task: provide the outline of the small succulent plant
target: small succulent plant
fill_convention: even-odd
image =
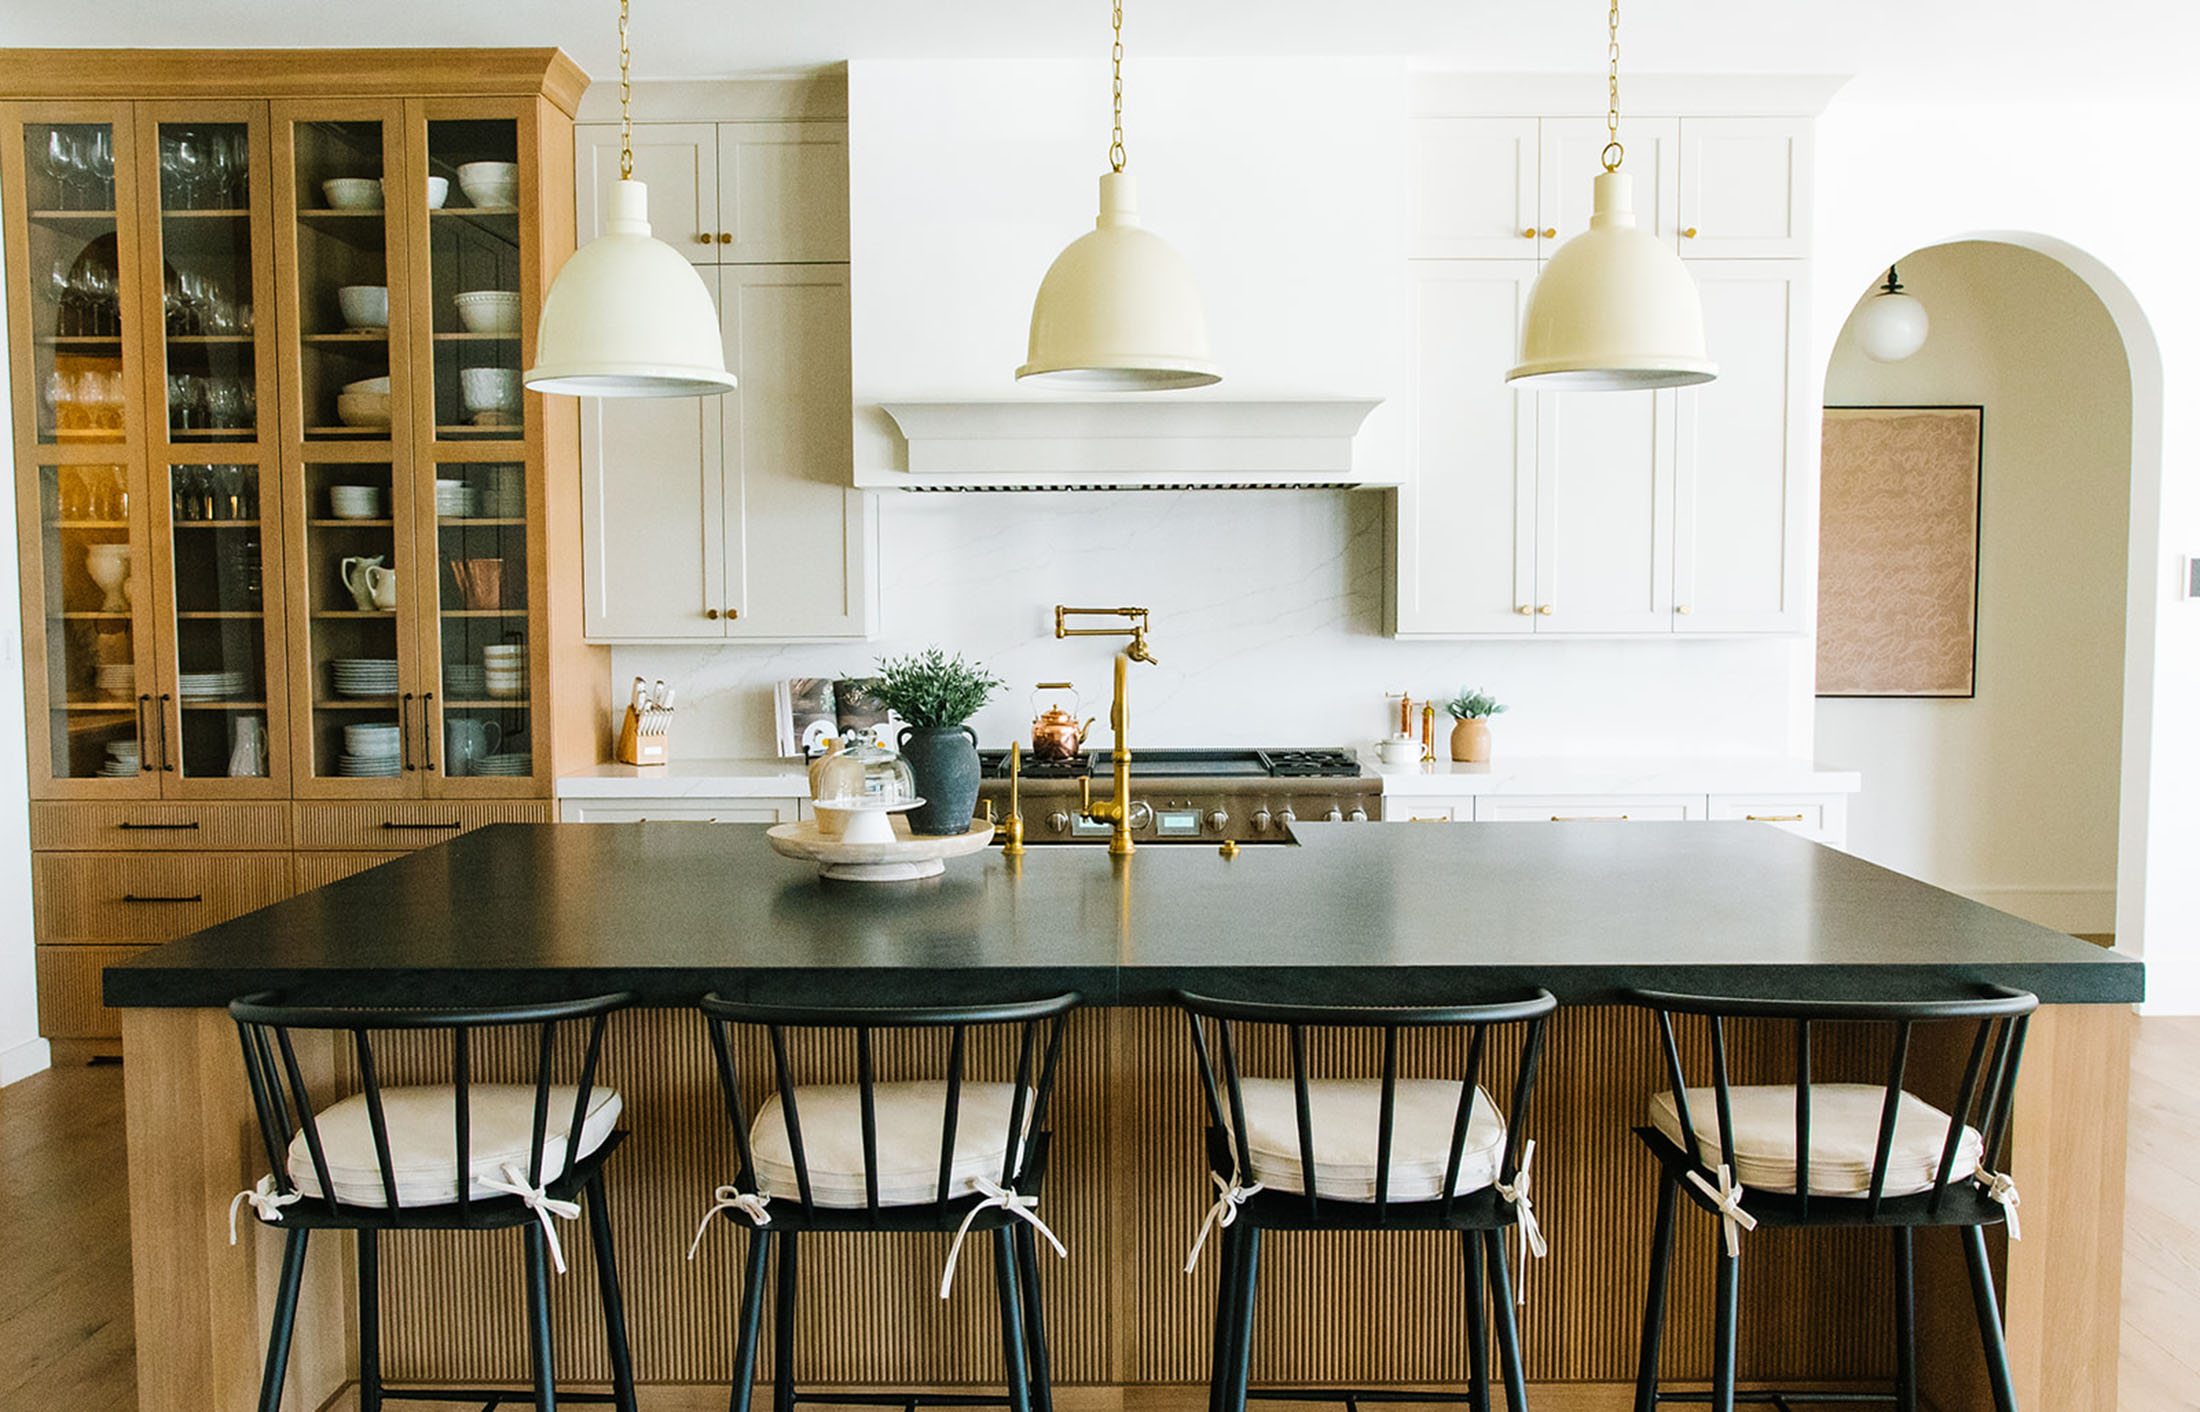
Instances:
[[[1482,719],[1501,713],[1508,709],[1487,692],[1479,690],[1470,690],[1463,687],[1455,698],[1445,704],[1445,709],[1456,719]]]

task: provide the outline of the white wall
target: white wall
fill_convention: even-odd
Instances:
[[[2099,299],[2066,267],[2043,255],[2005,244],[1965,242],[1908,254],[1901,262],[1902,281],[1929,308],[1932,334],[1919,354],[1894,365],[1871,362],[1845,330],[1833,353],[1824,389],[1828,405],[1983,404],[1984,414],[1976,697],[1968,700],[1823,699],[1817,706],[1818,755],[1864,772],[1867,787],[1850,804],[1849,851],[2063,930],[2114,931],[2126,548],[2130,495],[2130,383],[2122,342]]]
[[[50,1063],[48,1045],[38,1037],[35,979],[35,956],[30,897],[27,761],[24,750],[24,698],[14,684],[22,680],[17,541],[13,533],[0,536],[0,1087],[44,1068]],[[13,462],[12,399],[0,398],[0,494],[0,524],[14,525],[15,478]],[[5,305],[0,301],[0,349],[6,346]]]
[[[2115,320],[2130,359],[2133,399],[2132,549],[2128,577],[2117,925],[2120,946],[2141,951],[2148,963],[2149,1010],[2200,1012],[2200,831],[2187,797],[2200,775],[2200,734],[2176,728],[2200,711],[2200,603],[2177,598],[2178,556],[2200,549],[2200,405],[2186,395],[2165,402],[2164,389],[2200,386],[2200,273],[2185,235],[2193,205],[2189,185],[2163,164],[2159,135],[2175,131],[2190,107],[2170,104],[1897,104],[1837,99],[1820,122],[1815,335],[1822,369],[1853,299],[1889,261],[1915,249],[1971,234],[1993,235],[2051,253],[2087,280]]]

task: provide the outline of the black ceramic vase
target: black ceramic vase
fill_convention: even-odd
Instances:
[[[903,726],[898,737],[900,751],[911,769],[917,794],[927,802],[906,815],[911,834],[932,836],[959,835],[971,827],[979,790],[980,770],[975,733],[966,725],[943,727]]]

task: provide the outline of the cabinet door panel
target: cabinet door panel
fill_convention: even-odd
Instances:
[[[1533,118],[1422,118],[1412,122],[1411,199],[1407,253],[1415,258],[1533,258],[1539,254],[1538,163],[1538,121]]]
[[[724,527],[726,519],[722,465],[722,405],[728,397],[585,399],[581,400],[583,512],[584,631],[591,640],[723,639],[726,598]],[[715,293],[721,273],[713,269],[699,272]]]
[[[1538,393],[1536,628],[1537,633],[1661,633],[1670,630],[1673,426],[1671,391],[1648,393]]]
[[[843,262],[849,260],[847,139],[845,124],[816,122],[790,123],[723,123],[718,129],[720,221],[729,240],[720,239],[721,258],[730,263]]]
[[[1544,228],[1557,231],[1554,239],[1545,241],[1541,254],[1547,259],[1558,245],[1587,230],[1593,210],[1594,180],[1603,171],[1602,154],[1611,137],[1603,118],[1545,118],[1540,123],[1541,212]],[[1638,227],[1668,240],[1674,237],[1680,169],[1677,157],[1679,122],[1673,119],[1629,119],[1624,126],[1624,160],[1621,169],[1633,178],[1633,200]]]
[[[1809,434],[1810,419],[1801,415],[1807,395],[1793,350],[1803,291],[1796,261],[1692,263],[1703,298],[1708,343],[1721,369],[1718,380],[1678,392],[1674,627],[1683,632],[1795,632],[1804,629],[1809,525],[1799,478],[1798,434]]]
[[[1399,491],[1397,632],[1404,634],[1525,633],[1535,626],[1530,606],[1535,568],[1533,397],[1512,391],[1502,379],[1516,357],[1520,312],[1536,266],[1528,261],[1415,262],[1413,269],[1415,360],[1415,475]]]
[[[697,265],[717,264],[726,246],[720,241],[717,138],[714,124],[636,124],[632,131],[634,177],[647,185],[652,233]],[[582,124],[575,127],[577,170],[577,243],[584,245],[603,233],[609,184],[620,180],[620,131],[617,124]]]
[[[1680,125],[1680,250],[1687,257],[1799,257],[1806,253],[1809,224],[1809,120],[1801,118],[1708,118],[1683,120]]]
[[[862,556],[866,507],[861,493],[852,489],[850,302],[845,265],[727,268],[722,305],[728,361],[741,383],[724,401],[726,605],[737,613],[726,629],[730,637],[762,638],[859,636],[866,632]]]

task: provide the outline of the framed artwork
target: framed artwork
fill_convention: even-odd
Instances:
[[[1816,690],[1819,697],[1969,698],[1975,694],[1983,412],[1982,406],[1828,407],[1824,411]]]

